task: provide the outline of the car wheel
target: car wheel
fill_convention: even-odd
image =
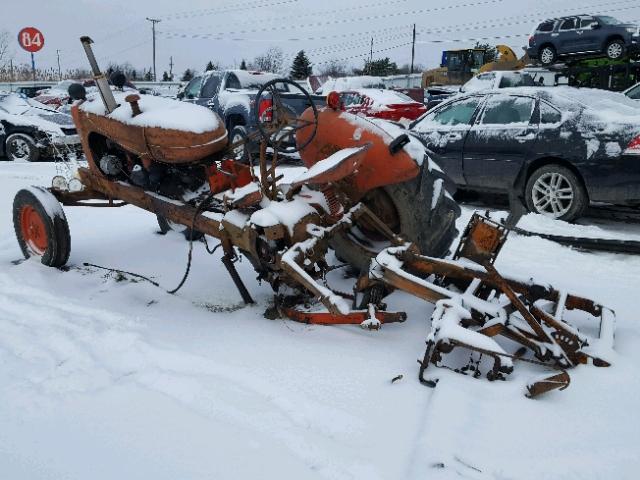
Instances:
[[[33,138],[26,134],[20,133],[16,133],[8,136],[6,140],[6,153],[8,158],[13,161],[27,161],[31,162],[39,160],[40,152]]]
[[[534,172],[529,179],[526,185],[525,197],[527,206],[530,211],[554,218],[566,221],[572,221],[581,216],[588,205],[588,196],[579,178],[568,168],[555,164],[551,164],[542,167]]]
[[[231,144],[239,144],[238,146],[233,148],[234,158],[239,161],[243,163],[248,163],[249,159],[249,147],[248,135],[246,127],[239,125],[232,128],[231,131],[230,138]]]
[[[542,48],[539,53],[539,58],[541,63],[546,66],[554,64],[556,62],[557,56],[556,51],[553,46],[547,45]]]
[[[625,43],[621,40],[613,40],[607,44],[605,52],[607,57],[612,60],[616,60],[620,59],[624,56],[625,50]]]
[[[159,228],[160,228],[160,234],[164,235],[170,231],[175,231],[182,234],[186,240],[190,240],[197,241],[201,239],[204,235],[202,232],[192,229],[181,224],[175,223],[171,221],[160,215],[156,215]]]

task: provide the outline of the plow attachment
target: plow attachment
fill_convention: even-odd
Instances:
[[[432,365],[448,368],[460,373],[481,377],[484,366],[488,381],[502,380],[513,371],[514,359],[538,364],[557,371],[553,375],[532,381],[527,388],[527,396],[532,397],[556,389],[565,389],[570,381],[565,369],[581,364],[591,363],[596,366],[609,366],[608,362],[598,352],[612,349],[615,318],[612,311],[587,299],[556,290],[549,286],[502,276],[493,265],[499,251],[507,237],[507,230],[502,226],[476,214],[470,221],[453,260],[444,260],[420,255],[409,246],[388,249],[380,253],[370,273],[371,278],[435,304],[425,355],[420,364],[419,380],[432,387],[438,381],[427,377],[427,370]],[[570,324],[564,317],[570,314],[585,323],[586,330],[598,324],[599,338],[589,337]],[[464,351],[469,354],[466,365],[451,366],[444,357],[454,356],[453,352]],[[516,347],[515,351],[509,351],[507,346]]]

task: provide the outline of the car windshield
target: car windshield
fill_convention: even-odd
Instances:
[[[488,89],[492,89],[494,85],[495,78],[495,74],[491,73],[492,74],[481,74],[473,78],[463,85],[460,90],[462,92],[471,92],[483,90]]]
[[[639,84],[634,87],[633,87],[625,93],[629,98],[636,100],[640,100],[640,84]]]
[[[598,17],[600,21],[601,22],[606,25],[620,25],[622,22],[613,17],[609,16],[601,16],[599,17]]]
[[[533,79],[529,74],[519,74],[513,73],[511,74],[505,74],[500,81],[499,88],[519,87],[530,86],[536,85]]]

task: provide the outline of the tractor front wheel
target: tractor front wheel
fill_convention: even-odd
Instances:
[[[47,190],[41,187],[33,187],[26,189],[22,189],[16,194],[13,204],[13,216],[14,228],[19,245],[25,257],[39,257],[42,264],[51,267],[60,267],[65,265],[70,255],[70,234],[67,220],[63,210],[57,199]]]

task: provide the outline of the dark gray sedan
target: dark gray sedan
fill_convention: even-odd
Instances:
[[[427,146],[431,156],[462,189],[511,193],[522,198],[529,210],[564,220],[572,220],[580,216],[591,202],[603,202],[615,204],[640,205],[640,105],[621,94],[598,90],[558,87],[554,88],[519,88],[480,92],[459,96],[438,106],[411,124],[409,130]]]

